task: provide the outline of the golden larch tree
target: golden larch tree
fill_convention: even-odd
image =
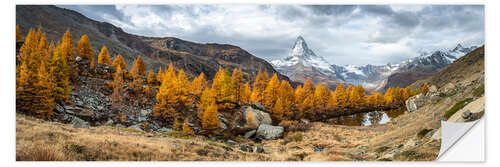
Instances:
[[[424,84],[421,90],[422,94],[425,95],[428,93],[429,89],[429,87],[427,83],[424,83]]]
[[[235,89],[235,101],[239,103],[243,102],[242,101],[241,98],[242,100],[241,94],[242,96],[242,90],[244,83],[245,85],[246,80],[244,79],[242,70],[239,68],[235,68],[232,73],[231,79],[232,81],[232,83]]]
[[[334,105],[337,106],[339,108],[343,108],[347,106],[348,102],[348,95],[345,89],[344,88],[343,84],[338,84],[336,88],[334,93],[335,95],[336,104]]]
[[[208,108],[203,112],[202,123],[202,129],[207,131],[211,134],[213,134],[219,130],[220,128],[220,124],[218,116],[218,112],[217,105],[214,103],[213,103],[208,106]]]
[[[201,95],[204,90],[207,89],[208,85],[208,82],[206,81],[204,73],[202,73],[195,78],[193,80],[190,84],[189,86],[189,90],[190,94],[194,95],[196,99],[197,98],[201,98]]]
[[[120,68],[122,70],[126,70],[127,72],[128,68],[121,54],[117,54],[116,58],[113,61],[111,65],[117,69]]]
[[[111,65],[111,62],[108,50],[106,45],[102,45],[104,46],[102,47],[98,57],[98,63],[107,64],[107,65]]]
[[[120,111],[122,106],[123,106],[123,98],[122,96],[124,83],[123,82],[123,73],[121,67],[122,66],[118,66],[114,75],[113,79],[114,79],[112,84],[113,88],[113,92],[111,97],[113,109],[116,111]]]
[[[157,83],[157,79],[155,73],[154,74],[153,70],[149,70],[148,72],[147,79],[147,83],[153,85]]]
[[[250,87],[249,84],[244,84],[241,89],[241,93],[240,94],[241,98],[241,102],[244,104],[248,104],[250,101],[252,92]]]
[[[251,97],[251,101],[254,102],[260,103],[262,104],[264,100],[264,91],[266,88],[268,81],[269,77],[267,73],[268,72],[265,72],[259,71],[253,83],[253,91]]]
[[[183,133],[193,135],[194,133],[194,132],[189,126],[187,118],[186,120],[185,118],[182,128]]]
[[[134,61],[131,71],[131,73],[133,77],[140,76],[145,76],[146,74],[147,69],[141,56],[138,56],[136,60]]]
[[[219,68],[219,69],[215,76],[213,80],[212,87],[212,88],[215,92],[215,98],[218,105],[218,109],[228,109],[232,107],[233,106],[230,102],[235,102],[235,91],[234,86],[232,83],[231,78],[228,71],[221,68]]]
[[[323,84],[318,84],[318,85],[315,90],[314,95],[314,105],[316,114],[320,114],[327,113],[328,107],[328,102],[330,98],[330,91],[328,88],[328,87],[321,85]]]
[[[264,98],[263,105],[268,109],[273,109],[274,105],[275,104],[278,97],[278,90],[280,86],[280,82],[278,78],[276,72],[271,79],[269,81],[264,92]]]
[[[77,46],[77,49],[80,57],[83,59],[91,61],[94,59],[94,53],[93,49],[91,45],[91,42],[89,38],[85,33],[80,39]]]

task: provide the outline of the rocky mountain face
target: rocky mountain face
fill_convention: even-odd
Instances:
[[[477,47],[473,46],[466,48],[459,44],[453,49],[446,51],[437,51],[429,53],[423,53],[422,55],[397,64],[375,65],[368,64],[360,66],[348,65],[337,65],[328,63],[324,58],[315,54],[307,45],[303,37],[299,36],[291,50],[288,57],[278,60],[270,61],[277,70],[286,75],[292,80],[300,82],[304,82],[308,76],[316,83],[323,83],[333,89],[340,83],[344,83],[352,85],[362,85],[369,91],[384,91],[389,87],[404,87],[418,80],[429,76],[450,64],[455,60],[476,48]]]
[[[145,37],[127,33],[120,28],[105,22],[101,22],[90,19],[79,13],[74,11],[53,6],[37,5],[16,5],[16,22],[20,27],[21,31],[26,34],[30,28],[35,28],[41,25],[46,33],[48,40],[56,42],[62,36],[66,29],[70,29],[75,44],[83,34],[87,34],[91,40],[92,46],[97,56],[103,44],[109,48],[111,58],[115,57],[117,53],[121,54],[130,68],[135,58],[141,56],[149,69],[154,69],[155,71],[161,67],[165,68],[168,64],[172,63],[177,69],[183,69],[190,77],[198,75],[203,72],[210,79],[214,76],[220,66],[230,70],[237,68],[242,68],[246,78],[252,80],[259,70],[266,71],[271,75],[276,72],[281,80],[289,80],[287,76],[282,75],[273,68],[271,64],[251,54],[239,47],[231,45],[221,44],[204,44],[191,42],[171,37],[159,38]]]

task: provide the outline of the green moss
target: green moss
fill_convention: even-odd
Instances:
[[[483,95],[484,93],[484,84],[482,84],[482,85],[475,89],[473,93],[474,96],[479,97]]]
[[[472,101],[472,98],[469,98],[465,99],[456,103],[453,107],[446,111],[444,116],[445,116],[446,119],[448,119],[459,110],[463,108],[464,106],[465,108],[465,104]]]

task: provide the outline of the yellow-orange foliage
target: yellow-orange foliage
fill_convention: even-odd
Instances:
[[[111,65],[111,61],[109,55],[108,50],[106,46],[107,45],[103,45],[103,47],[102,47],[98,57],[98,63],[107,64],[107,65]]]
[[[208,85],[208,83],[205,78],[205,75],[202,73],[192,81],[189,86],[189,92],[193,95],[198,98],[201,98],[201,95],[204,90],[207,89]]]
[[[241,93],[240,94],[241,98],[241,102],[244,104],[246,104],[250,102],[252,92],[250,86],[248,84],[244,84],[241,89]]]
[[[294,96],[295,94],[292,87],[291,86],[287,81],[282,81],[278,90],[278,94],[276,103],[273,110],[272,111],[273,116],[279,120],[290,119],[292,116],[292,107],[295,101]]]
[[[189,134],[193,135],[194,134],[193,130],[189,127],[188,120],[186,119],[185,118],[182,128],[183,133]]]
[[[219,68],[219,69],[215,76],[213,80],[212,87],[212,88],[215,92],[215,98],[217,102],[218,105],[219,103],[218,109],[227,109],[232,107],[232,104],[227,102],[235,102],[235,90],[231,80],[231,78],[228,72],[222,68]]]
[[[232,83],[235,89],[235,101],[239,103],[242,102],[242,97],[241,97],[243,89],[243,85],[244,85],[246,81],[243,77],[243,73],[241,69],[239,68],[235,68],[232,73],[231,79],[232,81]]]
[[[211,103],[205,111],[204,111],[202,119],[202,129],[203,129],[213,134],[219,130],[220,126],[219,120],[218,117],[218,111],[217,106],[215,103]]]
[[[276,103],[278,96],[278,90],[280,86],[280,82],[276,74],[276,72],[271,79],[269,81],[264,92],[264,98],[263,105],[268,109],[273,109],[275,103]]]
[[[260,103],[262,104],[264,100],[264,91],[266,88],[268,81],[269,77],[267,73],[268,72],[265,72],[259,71],[253,83],[253,91],[251,95],[251,101],[254,102]]]
[[[422,94],[426,95],[429,90],[428,84],[426,83],[425,82],[421,90]]]
[[[116,58],[114,60],[111,65],[116,68],[118,69],[118,67],[120,67],[122,71],[123,70],[128,70],[127,66],[122,56],[120,55],[122,54],[117,54]]]
[[[148,84],[156,84],[157,80],[155,73],[154,74],[153,70],[149,70],[148,72],[147,81]]]
[[[80,57],[86,60],[88,60],[93,61],[94,57],[94,52],[92,47],[91,44],[90,40],[86,34],[84,34],[80,39],[77,46],[77,49]]]
[[[328,103],[330,99],[330,91],[327,87],[322,85],[323,84],[318,84],[318,85],[315,90],[314,95],[314,104],[317,115],[319,113],[326,113],[328,109]]]
[[[136,60],[135,60],[131,70],[131,73],[134,78],[138,76],[145,76],[146,74],[147,69],[142,58],[140,57],[142,56],[138,56]]]
[[[348,95],[346,91],[343,86],[343,84],[338,84],[336,88],[334,93],[335,97],[335,102],[336,102],[335,106],[339,108],[343,108],[347,106],[348,104]]]
[[[19,42],[23,40],[23,35],[19,27],[19,25],[16,25],[16,42]]]

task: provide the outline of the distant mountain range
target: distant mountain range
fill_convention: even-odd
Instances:
[[[121,54],[129,67],[131,67],[134,60],[140,55],[149,69],[157,70],[161,67],[166,68],[171,62],[176,69],[182,69],[191,77],[204,73],[208,79],[212,79],[220,66],[231,71],[235,68],[241,68],[248,80],[251,82],[259,70],[264,71],[271,75],[274,73],[278,74],[279,79],[289,81],[288,77],[279,73],[273,68],[271,64],[264,60],[251,54],[245,50],[237,46],[227,44],[203,43],[196,43],[172,37],[146,37],[127,33],[120,28],[109,23],[92,20],[81,14],[75,11],[50,5],[16,5],[16,22],[20,27],[21,31],[26,34],[30,28],[36,28],[41,25],[49,41],[57,42],[62,36],[67,29],[70,29],[73,41],[76,43],[83,34],[87,34],[91,41],[92,46],[96,55],[97,55],[103,45],[107,46],[109,50],[111,58],[115,58],[117,53]]]
[[[404,87],[412,83],[417,80],[422,79],[438,71],[462,56],[477,48],[477,46],[464,47],[459,43],[455,48],[445,51],[436,51],[428,53],[423,53],[419,56],[397,64],[375,65],[368,64],[360,66],[350,65],[337,65],[329,63],[322,57],[314,53],[307,45],[303,37],[299,36],[296,40],[288,56],[283,59],[275,60],[270,62],[277,70],[286,75],[292,80],[299,82],[304,82],[310,76],[315,83],[322,83],[333,89],[340,83],[344,83],[352,85],[362,85],[369,91],[383,91],[389,87],[395,87],[397,86]]]

